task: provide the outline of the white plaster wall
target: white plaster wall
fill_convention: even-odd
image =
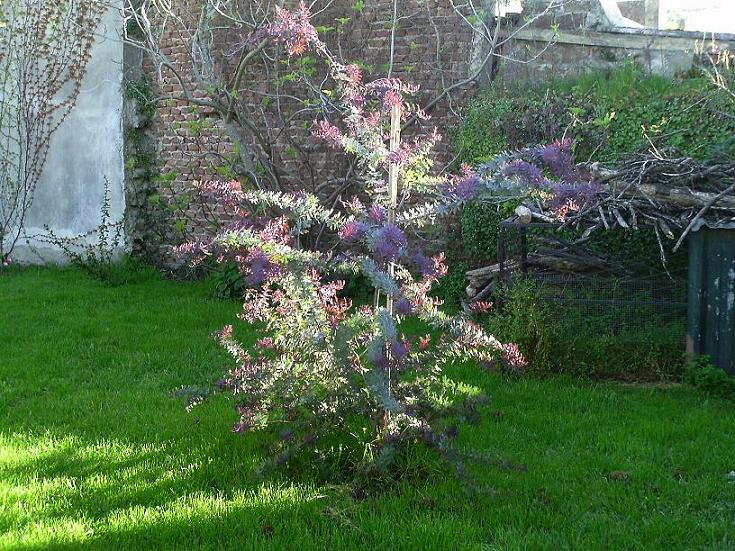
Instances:
[[[118,10],[110,10],[98,28],[99,38],[93,50],[87,73],[76,106],[52,138],[49,154],[42,178],[37,187],[34,201],[28,216],[25,230],[28,240],[21,239],[12,255],[13,260],[22,263],[65,262],[64,254],[40,237],[46,224],[60,237],[71,237],[89,232],[99,226],[105,178],[109,181],[111,194],[111,217],[113,221],[122,220],[125,209],[123,142],[123,46],[119,38],[122,25],[121,15]]]

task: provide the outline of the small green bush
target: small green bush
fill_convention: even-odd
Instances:
[[[234,263],[227,263],[229,264],[214,265],[211,269],[208,279],[211,286],[213,296],[218,299],[223,300],[235,300],[242,299],[248,287],[242,274]]]
[[[474,267],[497,259],[497,246],[500,222],[511,216],[520,202],[516,200],[511,200],[498,205],[490,205],[479,202],[471,202],[464,207],[461,218],[462,241],[464,245],[464,253],[468,263]]]
[[[560,347],[555,351],[555,343],[561,343],[562,334],[561,327],[554,322],[553,311],[549,304],[541,299],[541,287],[529,279],[504,290],[501,294],[502,302],[496,305],[496,311],[488,318],[488,326],[505,335],[513,335],[513,341],[518,345],[527,361],[530,370],[538,372],[550,372],[565,371],[559,367],[564,364],[566,353],[560,355]]]
[[[345,281],[345,285],[341,295],[350,298],[355,305],[370,304],[373,302],[375,293],[368,279],[362,274],[347,274],[339,277]]]
[[[687,365],[684,380],[704,393],[714,397],[731,399],[735,398],[735,377],[730,376],[723,370],[714,366],[709,356],[704,355],[696,358]]]
[[[131,284],[145,283],[154,280],[161,279],[161,274],[157,269],[138,258],[127,255],[124,255],[120,260],[102,268],[98,278],[107,285],[112,287]]]
[[[469,267],[466,261],[459,261],[451,263],[447,274],[439,280],[432,290],[432,294],[443,301],[446,306],[452,311],[458,310],[461,306],[462,301],[466,298],[466,289],[467,283],[465,278],[465,274]]]
[[[707,76],[697,72],[674,79],[646,74],[632,64],[614,71],[591,73],[572,80],[553,82],[546,87],[530,86],[526,83],[496,83],[469,107],[462,123],[452,135],[453,146],[460,162],[476,165],[491,158],[504,150],[553,141],[564,136],[575,141],[575,155],[582,161],[592,160],[615,163],[642,149],[648,149],[652,140],[660,148],[674,148],[684,155],[699,159],[731,156],[735,151],[735,119],[731,116],[732,106],[726,94],[714,88]]]

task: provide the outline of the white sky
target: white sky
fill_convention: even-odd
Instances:
[[[681,29],[683,21],[683,30],[735,33],[735,0],[659,0],[659,29]],[[618,2],[623,5],[625,0]]]

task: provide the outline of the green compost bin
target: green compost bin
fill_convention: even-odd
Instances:
[[[711,228],[704,226],[691,234],[689,245],[688,307],[688,324],[687,349],[690,356],[705,355],[710,356],[714,364],[735,376],[735,225],[731,228]]]

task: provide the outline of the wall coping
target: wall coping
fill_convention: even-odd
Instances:
[[[660,31],[649,29],[641,29],[613,28],[601,31],[597,30],[581,29],[577,31],[556,31],[549,29],[525,28],[512,33],[513,40],[558,43],[636,49],[654,48],[663,50],[684,51],[689,51],[693,50],[697,42],[711,42],[714,36],[715,43],[723,43],[728,46],[735,46],[735,35],[725,33],[719,34],[688,31]]]

